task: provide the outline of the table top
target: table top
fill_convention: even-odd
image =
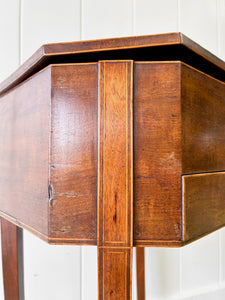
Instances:
[[[50,64],[65,63],[88,62],[95,62],[100,60],[113,59],[132,59],[137,61],[176,60],[180,60],[189,64],[204,72],[209,74],[225,82],[225,62],[220,59],[181,33],[176,32],[170,33],[140,36],[94,40],[60,43],[55,43],[43,45],[11,75],[0,84],[0,95],[43,68]]]

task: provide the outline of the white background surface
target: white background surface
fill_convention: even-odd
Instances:
[[[49,42],[76,41],[75,40],[147,34],[177,31],[181,31],[220,57],[225,59],[225,0],[103,0],[0,0],[0,80],[2,80],[12,72],[42,44]],[[146,248],[146,300],[166,299],[219,300],[225,299],[225,230],[223,229],[212,234],[201,240],[181,249]],[[25,251],[25,290],[26,300],[97,300],[97,247],[59,246],[49,246],[25,231],[24,245]],[[0,272],[0,299],[3,299],[2,275]],[[136,287],[134,282],[133,298],[136,299]]]

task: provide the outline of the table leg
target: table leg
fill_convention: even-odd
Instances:
[[[3,276],[4,288],[5,300],[24,300],[24,284],[23,279],[24,281],[23,270],[23,233],[22,229],[11,223],[3,218],[1,218],[1,232],[2,250],[2,254]]]
[[[105,300],[130,300],[132,295],[132,248],[115,248],[117,247],[109,248],[104,248],[98,247],[98,274],[99,290],[99,294],[98,299],[100,300],[104,299]]]
[[[145,300],[145,258],[144,247],[137,247],[136,250],[136,260],[137,278],[137,299],[140,300]]]

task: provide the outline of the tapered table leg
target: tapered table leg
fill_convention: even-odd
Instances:
[[[131,282],[132,284],[132,248],[126,248],[128,249],[120,248],[116,248],[98,248],[98,270],[99,292],[99,300],[130,300],[132,295]]]
[[[101,61],[99,65],[99,129],[98,144],[99,148],[98,163],[98,268],[99,290],[99,300],[131,300],[132,266],[133,234],[133,89],[133,61]]]
[[[1,230],[2,252],[3,276],[4,288],[5,300],[24,300],[24,286],[23,263],[23,233],[22,229],[2,218],[1,219]]]
[[[144,247],[137,247],[136,250],[136,260],[137,278],[137,299],[140,300],[145,300],[145,258]]]

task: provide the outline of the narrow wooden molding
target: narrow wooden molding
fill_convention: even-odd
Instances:
[[[131,299],[132,259],[133,235],[133,61],[101,61],[99,64],[99,123],[98,146],[98,241],[99,279],[99,299],[122,299],[126,300]]]

